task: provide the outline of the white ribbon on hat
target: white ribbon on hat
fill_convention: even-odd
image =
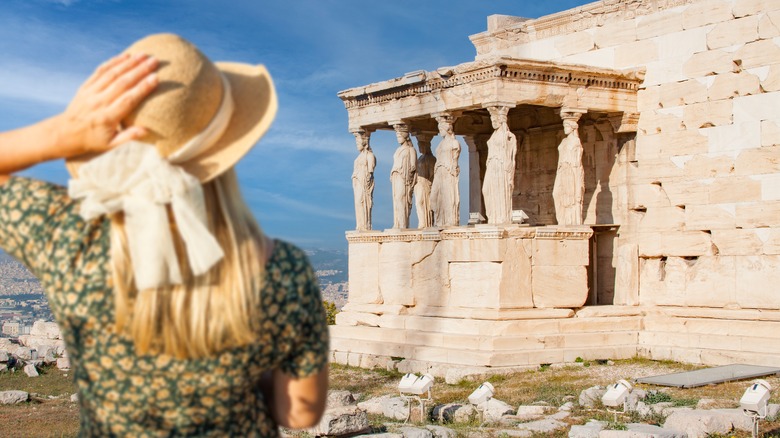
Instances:
[[[228,125],[234,108],[228,80],[222,75],[223,98],[217,113],[207,127],[166,159],[161,157],[154,145],[135,141],[126,142],[79,167],[78,177],[69,181],[69,195],[75,199],[83,199],[79,213],[87,221],[102,215],[123,211],[128,244],[137,289],[141,290],[183,283],[171,232],[167,209],[170,204],[177,229],[184,242],[190,267],[194,275],[202,275],[224,257],[224,252],[208,228],[203,190],[200,181],[178,165],[197,156],[215,143],[222,136]]]

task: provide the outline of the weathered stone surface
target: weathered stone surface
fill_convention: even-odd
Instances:
[[[380,304],[383,302],[379,287],[379,243],[351,243],[349,246],[349,303],[356,303]]]
[[[532,275],[534,307],[543,308],[553,307],[572,308],[579,308],[586,302],[588,289],[587,280],[587,268],[583,266],[534,266]],[[566,294],[559,293],[560,290],[567,290]]]
[[[587,408],[592,408],[600,405],[602,396],[606,393],[606,389],[600,386],[595,386],[582,391],[581,392],[578,401],[580,406]]]
[[[402,434],[404,438],[434,438],[432,431],[425,429],[414,427],[409,426],[400,427],[397,431]]]
[[[568,426],[566,423],[550,418],[519,424],[516,426],[518,430],[534,433],[550,433]]]
[[[570,429],[568,437],[571,438],[599,438],[600,433],[606,426],[606,422],[595,420],[589,420],[586,424],[582,425],[573,425]]]
[[[433,406],[432,417],[437,421],[441,423],[465,423],[470,422],[477,418],[479,414],[472,404],[447,403],[447,404]]]
[[[758,32],[760,38],[767,39],[780,36],[780,11],[770,11],[760,17]]]
[[[759,77],[744,71],[737,73],[728,73],[717,75],[708,90],[709,100],[714,101],[725,99],[729,99],[733,97],[749,95],[761,93],[761,85]]]
[[[476,307],[499,308],[498,298],[495,293],[499,288],[502,271],[502,263],[496,262],[451,262],[449,266],[450,285],[451,289],[450,305],[458,307]]]
[[[628,68],[646,64],[650,62],[658,60],[659,52],[656,42],[649,40],[644,40],[625,45],[622,45],[615,48],[615,66],[619,68]]]
[[[355,406],[346,406],[337,408],[329,409],[325,412],[319,424],[314,428],[309,430],[311,434],[319,436],[323,435],[334,436],[353,434],[369,429],[370,424],[366,412]]]
[[[0,391],[0,404],[3,405],[16,404],[20,403],[25,402],[29,399],[29,395],[27,392],[18,390],[8,390],[6,391]]]
[[[426,425],[425,428],[429,430],[432,434],[434,438],[457,438],[457,433],[453,430],[449,428],[441,426],[431,425]]]
[[[705,410],[691,410],[689,411],[676,411],[669,415],[663,425],[664,429],[675,430],[686,433],[690,438],[704,437],[715,434],[726,434],[734,428],[732,422],[728,419],[711,411]]]
[[[18,358],[24,360],[31,360],[33,357],[33,351],[31,348],[23,346],[18,346],[20,347],[17,347],[13,354]]]
[[[555,48],[557,49],[561,56],[567,56],[579,53],[587,52],[595,47],[594,41],[592,35],[588,32],[577,32],[570,34],[561,36],[555,39]]]
[[[344,390],[329,390],[326,404],[327,408],[331,408],[349,406],[356,404],[356,401],[354,397],[351,392]]]
[[[30,363],[24,366],[24,372],[30,377],[35,377],[39,376],[39,375],[35,366],[35,365]]]
[[[626,425],[627,429],[626,431],[605,431],[600,434],[598,438],[688,438],[687,433],[671,430],[654,425],[639,423],[630,423]]]
[[[662,106],[666,108],[689,104],[704,102],[708,100],[708,87],[696,80],[687,80],[680,82],[668,83],[660,85],[660,94],[659,99]]]
[[[597,47],[601,48],[626,44],[633,42],[637,40],[637,26],[635,22],[630,20],[613,22],[601,27],[596,28],[594,35],[594,41]]]
[[[75,393],[70,396],[70,401],[76,403],[74,402],[78,402],[79,398],[78,393]]]
[[[707,40],[708,48],[712,50],[735,45],[749,43],[758,39],[758,17],[752,16],[717,24],[707,35]]]
[[[709,75],[731,72],[734,68],[734,64],[732,60],[732,54],[721,50],[712,50],[700,52],[695,54],[687,61],[683,64],[683,73],[689,78],[697,78]]]
[[[0,350],[0,363],[8,362],[10,356],[7,351],[3,350]]]
[[[738,18],[757,14],[764,12],[776,10],[780,8],[777,3],[772,0],[735,0],[732,11],[734,16]]]
[[[696,2],[690,5],[683,13],[683,27],[686,29],[701,27],[706,25],[718,23],[733,19],[732,10],[732,2],[725,0],[704,0],[706,1]]]
[[[637,17],[637,39],[642,40],[661,35],[665,35],[681,31],[683,30],[683,12],[687,7],[678,7],[664,10],[654,14],[645,15]]]
[[[550,407],[544,406],[531,405],[529,406],[519,406],[515,415],[521,419],[522,421],[535,420],[544,416],[550,411]]]
[[[780,45],[773,39],[755,41],[747,44],[743,47],[736,51],[733,55],[734,61],[739,60],[740,67],[744,69],[774,64],[780,57]]]
[[[31,328],[30,332],[30,336],[35,337],[39,337],[49,339],[61,339],[61,335],[60,330],[58,326],[55,322],[47,322],[38,320],[34,322]]]
[[[58,369],[65,370],[70,369],[70,362],[69,358],[65,357],[59,357],[61,358],[57,358],[56,362],[57,366]]]
[[[704,102],[685,106],[683,116],[683,122],[688,129],[712,126],[727,125],[732,123],[732,104],[730,100],[720,100],[716,101]]]
[[[780,121],[772,120],[763,120],[761,123],[761,146],[764,147],[778,145],[780,145]]]
[[[767,288],[763,285],[773,285],[780,284],[780,256],[774,255],[766,255],[762,256],[752,256],[736,257],[736,301],[742,308],[777,309],[777,295],[772,288]]]
[[[496,421],[500,419],[503,415],[512,414],[515,412],[515,408],[512,406],[498,399],[492,398],[486,403],[480,405],[480,409],[484,409],[484,419],[490,421]]]

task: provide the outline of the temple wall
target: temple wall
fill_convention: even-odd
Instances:
[[[780,21],[780,2],[748,0],[644,1],[641,6],[629,9],[617,1],[611,6],[595,3],[581,7],[601,13],[597,20],[585,20],[579,8],[527,23],[523,41],[511,41],[498,36],[487,42],[473,36],[479,58],[497,55],[584,64],[612,68],[646,68],[646,77],[638,95],[639,122],[634,155],[627,170],[627,216],[621,227],[619,245],[638,245],[639,298],[641,304],[772,309],[780,308],[780,299],[770,286],[778,281],[780,226]]]

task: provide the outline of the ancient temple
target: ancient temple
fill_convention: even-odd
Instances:
[[[474,61],[341,91],[358,148],[353,185],[355,189],[356,231],[349,231],[349,299],[331,332],[334,361],[369,367],[394,362],[400,369],[438,374],[495,371],[542,364],[639,356],[706,364],[744,363],[777,364],[780,360],[780,291],[780,88],[780,3],[768,0],[605,0],[534,20],[499,15],[488,17],[488,30],[470,37],[477,51]],[[377,130],[394,130],[399,140],[391,172],[394,228],[371,230],[374,160],[369,137]],[[469,221],[458,220],[459,203],[468,203]],[[468,154],[468,169],[458,169],[459,154]],[[468,193],[458,193],[458,180],[467,179]]]

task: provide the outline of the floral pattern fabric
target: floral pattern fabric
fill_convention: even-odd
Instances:
[[[269,437],[278,436],[278,429],[271,417],[259,384],[263,371],[280,369],[298,377],[309,376],[322,369],[327,362],[328,331],[316,277],[303,251],[288,243],[277,241],[266,269],[264,285],[260,293],[262,328],[258,341],[248,346],[224,351],[212,358],[179,360],[166,355],[137,355],[130,337],[113,333],[114,304],[109,262],[109,220],[101,219],[85,222],[77,213],[78,203],[69,198],[64,187],[14,176],[0,188],[0,247],[21,261],[40,279],[66,342],[75,382],[78,386],[82,436],[246,436]]]

